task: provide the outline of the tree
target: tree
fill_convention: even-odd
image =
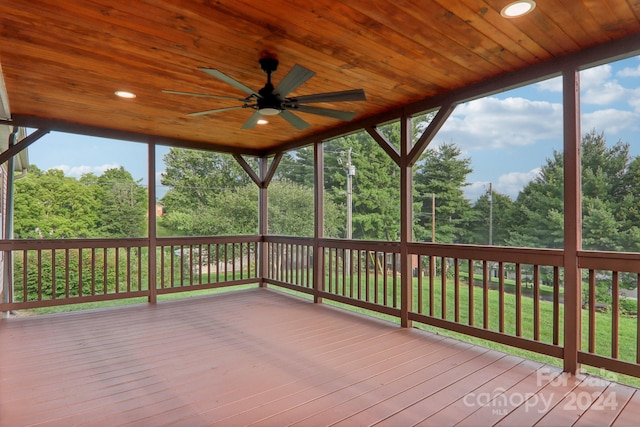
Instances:
[[[169,152],[163,157],[166,168],[161,178],[161,184],[170,188],[162,199],[163,205],[167,211],[175,210],[179,211],[189,206],[209,206],[215,203],[219,193],[229,189],[237,189],[251,182],[249,177],[246,173],[231,155],[199,150],[191,150],[179,148],[171,148]]]
[[[107,170],[98,178],[96,183],[98,187],[97,195],[99,203],[99,226],[102,234],[112,237],[139,237],[146,234],[146,216],[148,209],[146,190],[122,167]]]
[[[563,185],[564,181],[563,168],[563,154],[554,150],[553,157],[546,160],[546,164],[542,167],[538,176],[524,187],[518,196],[515,202],[511,221],[514,228],[507,242],[509,246],[521,246],[551,248],[562,248],[564,240],[563,200]]]
[[[416,215],[417,219],[415,228],[416,240],[421,241],[431,241],[432,213],[432,198],[435,194],[436,205],[435,212],[435,219],[436,242],[453,243],[464,241],[467,228],[466,223],[469,219],[470,205],[463,193],[463,188],[466,184],[467,175],[472,172],[469,158],[461,158],[461,150],[453,144],[444,144],[435,149],[427,149],[416,166],[414,180],[416,192],[415,200],[419,203],[419,209]]]
[[[611,147],[607,145],[604,134],[598,134],[594,130],[584,135],[581,145],[582,157],[583,239],[583,248],[591,250],[640,250],[640,232],[638,225],[640,210],[636,201],[640,193],[637,186],[640,182],[640,162],[638,158],[632,159],[629,153],[629,145],[619,141]],[[562,248],[564,223],[563,214],[563,154],[555,151],[553,155],[541,169],[540,175],[522,190],[514,206],[512,222],[517,226],[512,233],[508,243],[513,246],[522,246],[552,248]]]
[[[353,215],[352,219],[353,239],[371,239],[393,241],[399,239],[400,219],[400,175],[398,166],[392,160],[367,133],[363,131],[335,139],[325,144],[325,187],[328,197],[345,212],[347,195],[346,190],[348,152],[351,151],[351,162],[356,171],[353,180]],[[345,226],[341,226],[334,237],[345,237]]]
[[[500,246],[506,246],[513,224],[511,223],[512,211],[514,204],[513,200],[509,196],[493,191],[491,195],[487,188],[487,192],[477,199],[471,209],[471,215],[469,216],[468,225],[469,234],[467,243],[486,245],[491,241],[493,245]]]
[[[18,238],[77,238],[96,237],[100,235],[98,228],[98,218],[99,202],[96,198],[95,188],[73,178],[64,176],[62,171],[53,169],[43,172],[36,165],[31,165],[26,176],[15,183],[14,235]]]

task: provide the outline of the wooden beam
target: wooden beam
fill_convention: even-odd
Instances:
[[[263,181],[240,154],[233,154],[234,158],[259,188],[263,188]]]
[[[400,155],[397,150],[392,143],[388,141],[384,135],[379,131],[377,127],[373,126],[367,126],[365,129],[367,132],[389,156],[397,165],[400,165]]]
[[[268,190],[267,185],[263,185],[264,180],[260,180],[259,186],[258,215],[258,234],[262,237],[258,245],[259,249],[259,256],[258,275],[260,279],[260,287],[266,287],[269,258],[268,253],[269,244],[264,240],[264,236],[268,235]],[[265,156],[259,159],[259,172],[261,177],[264,177],[267,173],[267,166],[268,160]]]
[[[0,153],[0,165],[5,163],[8,159],[16,155],[51,131],[48,129],[39,129],[27,136],[20,141],[13,145],[8,147],[8,149]]]
[[[318,142],[314,144],[314,204],[315,208],[314,219],[313,272],[314,303],[322,303],[322,298],[319,294],[324,291],[324,249],[321,245],[320,241],[324,236],[324,156],[322,143]]]
[[[451,103],[446,103],[440,107],[439,111],[430,123],[418,140],[414,145],[409,154],[409,164],[414,165],[440,129],[455,109],[455,105]]]
[[[277,170],[277,168],[283,156],[283,152],[280,152],[275,155],[272,162],[263,178],[263,182],[265,187],[268,187],[271,181]]]
[[[264,155],[264,150],[245,149],[201,141],[185,140],[186,139],[164,137],[143,133],[127,131],[116,129],[110,129],[58,120],[45,119],[37,117],[21,115],[13,115],[11,120],[0,120],[0,124],[7,124],[17,126],[33,128],[45,128],[51,131],[55,131],[134,142],[147,143],[152,140],[158,145],[162,145],[176,147],[212,151],[224,153],[232,153],[251,155],[260,157]]]
[[[157,267],[156,251],[157,241],[156,218],[156,164],[155,160],[156,152],[156,145],[152,142],[148,144],[148,237],[149,241],[148,264],[149,269],[148,278],[148,303],[157,303],[156,291],[157,287],[157,275],[156,277]]]
[[[564,297],[564,371],[574,374],[579,370],[578,353],[580,349],[581,339],[581,274],[578,255],[582,245],[582,219],[581,180],[581,164],[580,151],[581,141],[580,118],[580,94],[579,71],[574,68],[568,68],[563,75],[564,136],[564,272],[565,276]]]
[[[412,323],[409,316],[412,308],[413,300],[413,291],[412,257],[408,249],[408,244],[412,241],[413,231],[413,214],[412,209],[413,203],[412,182],[413,178],[409,155],[412,142],[412,135],[411,118],[405,115],[401,120],[401,140],[400,163],[400,227],[401,289],[401,327],[410,328]]]

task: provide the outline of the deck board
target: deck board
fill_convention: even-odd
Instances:
[[[0,321],[0,426],[130,425],[219,426],[259,425],[263,426],[376,425],[573,425],[637,425],[640,408],[640,393],[634,388],[587,376],[569,377],[546,365],[423,331],[402,329],[396,325],[303,300],[266,289],[255,289],[184,300]],[[572,395],[588,393],[594,401],[569,411]],[[549,401],[551,410],[540,412],[541,406],[517,401],[517,396]],[[602,405],[610,395],[615,397],[615,408]],[[492,401],[483,401],[477,396],[490,397]]]

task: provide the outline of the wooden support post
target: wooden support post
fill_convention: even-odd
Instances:
[[[148,302],[153,304],[157,302],[156,290],[157,288],[157,254],[156,201],[156,164],[155,160],[156,150],[156,146],[154,142],[148,143],[148,244],[148,263],[149,267],[148,280]]]
[[[412,323],[409,317],[409,312],[411,311],[413,298],[413,285],[412,258],[408,250],[408,243],[412,241],[413,230],[412,199],[412,166],[409,155],[411,149],[412,139],[412,133],[411,118],[403,114],[401,121],[401,130],[400,171],[400,242],[401,264],[401,326],[407,328],[411,327]]]
[[[268,268],[267,268],[269,260],[268,253],[268,243],[264,241],[264,236],[268,235],[268,187],[265,180],[268,170],[268,157],[263,157],[259,159],[259,173],[260,177],[259,192],[259,210],[258,231],[261,240],[259,244],[259,258],[258,273],[260,280],[260,287],[266,287],[266,279]]]
[[[324,235],[324,163],[323,146],[321,142],[314,143],[314,203],[315,207],[314,220],[314,235],[313,258],[313,273],[314,303],[322,303],[322,297],[318,294],[324,290],[324,249],[320,244],[320,240]]]
[[[574,374],[579,370],[578,357],[581,341],[581,273],[578,263],[578,252],[582,247],[581,164],[580,150],[581,144],[580,117],[580,93],[579,72],[574,68],[563,71],[564,140],[564,271],[565,275],[564,296],[564,371]]]

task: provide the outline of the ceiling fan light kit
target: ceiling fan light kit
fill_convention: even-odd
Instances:
[[[189,113],[190,117],[218,113],[232,110],[249,108],[255,110],[254,114],[243,124],[242,129],[252,129],[258,124],[262,116],[273,116],[278,115],[298,130],[302,130],[310,126],[310,124],[290,111],[295,111],[347,121],[351,120],[356,116],[355,112],[344,111],[306,105],[313,103],[327,103],[351,101],[366,101],[366,96],[362,89],[290,97],[286,96],[299,87],[316,74],[315,72],[296,64],[279,83],[275,88],[271,81],[271,74],[277,70],[279,62],[274,56],[263,56],[259,61],[260,67],[267,75],[267,81],[264,87],[257,92],[218,70],[207,68],[198,68],[202,71],[246,93],[247,97],[243,98],[167,90],[163,90],[164,93],[238,101],[242,102],[242,105]]]

